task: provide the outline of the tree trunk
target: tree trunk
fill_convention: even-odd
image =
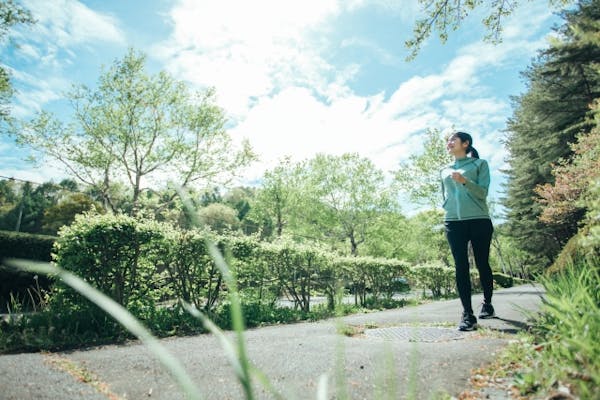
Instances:
[[[357,248],[358,244],[357,243],[354,235],[354,231],[351,231],[349,235],[350,242],[351,246],[351,255],[353,256],[357,256]]]
[[[282,236],[283,226],[283,219],[281,210],[278,206],[277,213],[277,223],[276,221],[277,229],[277,236],[280,237]]]
[[[113,213],[117,211],[115,206],[110,198],[109,190],[110,188],[109,169],[107,166],[104,171],[104,176],[103,187],[99,189],[101,189],[101,193],[103,200],[105,209],[107,210],[111,210]]]
[[[140,188],[141,182],[141,176],[142,175],[136,174],[136,178],[135,183],[133,190],[132,208],[131,215],[135,217],[138,214],[139,210],[139,197],[141,192]]]
[[[511,277],[515,277],[514,276],[511,264],[506,262],[506,261],[503,256],[501,248],[501,244],[496,236],[493,240],[494,247],[496,248],[503,272],[505,274],[507,274],[507,265],[508,267],[508,271]]]

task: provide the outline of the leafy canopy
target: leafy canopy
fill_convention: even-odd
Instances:
[[[124,185],[129,189],[130,209],[125,211],[135,214],[140,206],[140,195],[145,191],[153,191],[165,187],[165,182],[171,180],[180,187],[225,184],[240,170],[256,158],[248,143],[243,141],[240,149],[236,150],[233,141],[224,128],[226,122],[223,110],[215,104],[215,91],[210,89],[193,93],[181,82],[177,81],[164,71],[151,75],[145,71],[145,55],[132,50],[100,75],[97,89],[78,84],[66,95],[73,107],[73,119],[67,125],[48,112],[41,112],[37,117],[15,132],[18,143],[38,151],[39,159],[49,158],[58,161],[79,181],[95,188],[103,198],[107,208],[118,209],[114,198],[115,186]],[[172,196],[163,200],[167,202],[176,196]]]
[[[410,50],[408,60],[414,59],[418,54],[424,42],[430,37],[433,32],[437,33],[441,42],[445,43],[450,33],[460,28],[469,15],[477,9],[485,9],[485,15],[481,22],[487,30],[483,40],[496,44],[502,41],[503,22],[523,3],[527,2],[523,0],[493,0],[489,1],[477,0],[419,0],[422,12],[425,16],[417,20],[413,29],[413,37],[405,42],[406,47]],[[569,5],[573,0],[548,0],[549,5],[553,7]]]

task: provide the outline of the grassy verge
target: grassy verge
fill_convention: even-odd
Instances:
[[[464,392],[460,398],[465,400],[485,398],[485,393],[503,394],[505,398],[522,399],[600,399],[600,303],[600,280],[598,264],[595,260],[573,265],[560,272],[542,279],[546,294],[540,313],[535,318],[532,331],[520,334],[499,356],[494,364],[474,371],[471,380],[471,389]]]

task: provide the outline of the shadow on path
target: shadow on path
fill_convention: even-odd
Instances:
[[[496,331],[511,334],[516,334],[523,331],[528,331],[531,327],[531,325],[525,322],[498,317],[494,317],[493,320],[499,320],[511,326],[509,327],[498,327],[496,328],[492,327],[489,329]]]
[[[511,291],[504,291],[506,292],[501,291],[497,292],[495,290],[493,296],[503,296],[524,295],[537,295],[542,296],[544,295],[544,291],[540,290],[532,289],[531,290]]]

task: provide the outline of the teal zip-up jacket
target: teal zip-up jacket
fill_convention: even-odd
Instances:
[[[449,165],[441,170],[441,176],[443,196],[444,200],[443,207],[445,211],[445,221],[456,221],[476,219],[490,219],[488,207],[486,201],[490,180],[490,174],[488,164],[485,160],[470,157],[466,157],[461,159],[457,159],[453,164]],[[453,180],[451,176],[453,172],[460,172],[466,179],[466,184],[461,184]]]

